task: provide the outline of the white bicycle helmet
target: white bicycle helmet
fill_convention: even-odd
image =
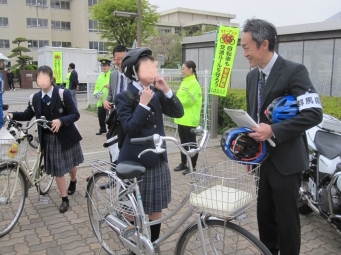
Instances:
[[[5,55],[0,52],[0,61],[6,62],[10,60],[5,56]]]

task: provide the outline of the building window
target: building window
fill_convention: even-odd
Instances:
[[[99,32],[98,28],[97,30],[98,25],[98,21],[96,20],[89,19],[89,32]]]
[[[7,0],[0,0],[0,4],[7,4]]]
[[[10,48],[9,45],[9,40],[1,39],[0,40],[0,48],[3,49],[9,49]]]
[[[71,24],[70,22],[62,21],[51,21],[51,28],[54,29],[70,30],[71,30]]]
[[[40,48],[45,46],[49,46],[49,41],[47,40],[28,40],[28,48]]]
[[[8,27],[8,18],[6,17],[0,17],[0,27]]]
[[[27,27],[33,27],[48,28],[48,19],[43,19],[31,18],[27,18]]]
[[[56,41],[52,41],[52,47],[71,47],[71,42],[64,42]]]
[[[58,9],[70,10],[70,2],[68,1],[52,0],[51,1],[51,8]]]
[[[101,54],[106,54],[108,53],[108,49],[107,44],[106,42],[102,42],[90,41],[89,43],[89,47],[90,49],[94,49],[98,50],[98,53]]]
[[[29,6],[38,6],[47,7],[47,0],[26,0],[26,5]]]
[[[159,28],[158,30],[160,34],[171,33],[171,29],[167,28]]]
[[[92,6],[96,4],[97,4],[98,1],[96,0],[88,0],[88,6]]]

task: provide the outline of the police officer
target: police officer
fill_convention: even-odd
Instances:
[[[100,131],[95,134],[98,135],[105,134],[107,131],[105,123],[106,116],[107,112],[105,108],[103,106],[103,102],[106,98],[108,94],[109,85],[110,77],[110,67],[111,61],[106,59],[102,59],[100,60],[102,71],[103,71],[99,76],[96,81],[95,89],[93,93],[95,97],[98,101],[97,100],[98,117],[100,129],[98,130]]]

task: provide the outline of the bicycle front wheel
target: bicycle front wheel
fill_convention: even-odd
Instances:
[[[259,239],[243,228],[230,222],[225,222],[218,220],[206,220],[207,228],[203,227],[203,234],[205,242],[205,246],[207,254],[212,254],[219,255],[223,254],[248,255],[260,254],[267,255],[271,255],[271,253]],[[184,255],[195,255],[204,254],[197,223],[186,230],[180,237],[177,245],[175,254]]]
[[[40,195],[46,195],[51,187],[54,179],[51,175],[46,173],[45,165],[44,164],[44,159],[42,155],[41,158],[41,164],[38,169],[39,174],[37,178],[39,179],[39,184],[38,182],[39,187]]]
[[[6,164],[0,167],[0,237],[1,237],[7,234],[11,231],[18,221],[23,209],[25,201],[26,182],[23,174],[21,171],[17,172],[17,165],[12,165]]]
[[[97,239],[101,245],[109,254],[113,254],[117,255],[122,254],[128,254],[130,250],[126,248],[124,244],[120,241],[119,234],[114,231],[107,223],[105,219],[107,215],[111,214],[112,215],[119,218],[120,220],[124,221],[128,224],[130,220],[126,219],[128,215],[118,211],[112,207],[113,198],[117,196],[117,193],[120,188],[117,188],[116,181],[105,173],[97,173],[91,178],[89,180],[87,192],[87,201],[88,211],[90,222]],[[131,200],[126,196],[126,202],[131,203]]]

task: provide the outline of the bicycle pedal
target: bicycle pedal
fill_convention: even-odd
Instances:
[[[136,231],[136,228],[133,226],[127,226],[127,227],[123,229],[122,234],[123,237],[127,239],[128,238],[134,235]]]
[[[49,198],[48,197],[44,197],[40,196],[39,199],[39,203],[44,204],[48,204],[49,202]]]

